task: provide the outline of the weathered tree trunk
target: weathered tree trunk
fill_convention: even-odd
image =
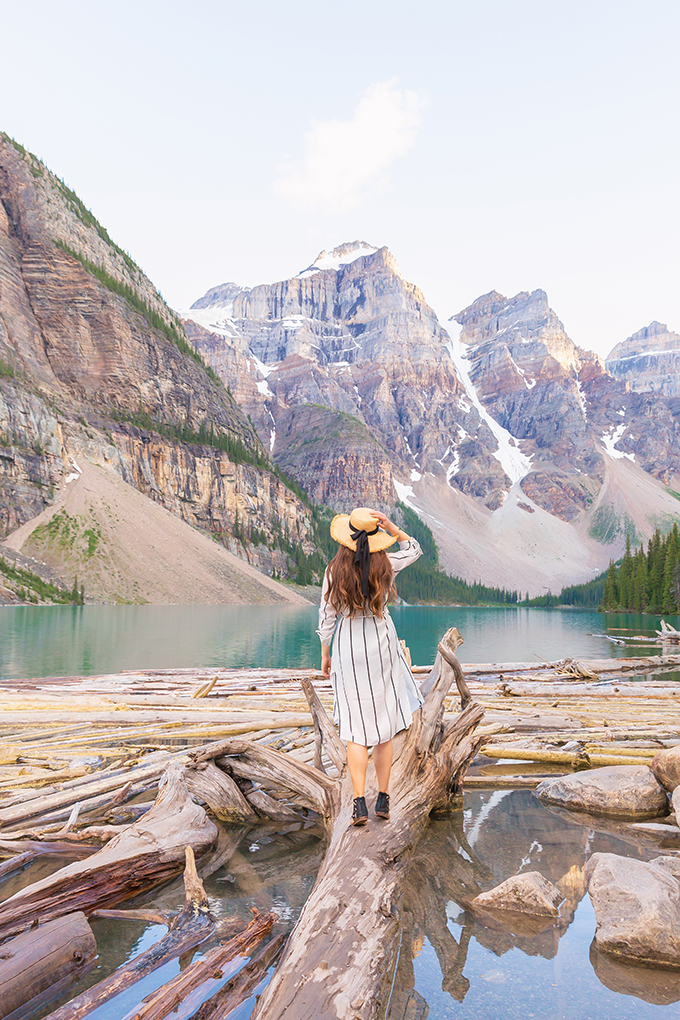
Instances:
[[[226,964],[237,956],[248,953],[269,933],[278,917],[272,913],[263,916],[254,910],[254,917],[246,929],[226,943],[210,950],[203,959],[192,964],[153,994],[147,997],[142,1005],[130,1016],[130,1020],[162,1020],[170,1013],[177,1010],[179,1005],[195,1002],[194,1009],[185,1015],[191,1015],[198,1005],[206,990],[220,983]]]
[[[209,913],[207,897],[197,873],[192,848],[186,847],[185,893],[185,907],[169,922],[169,930],[157,943],[102,980],[50,1014],[47,1020],[78,1020],[149,974],[168,961],[175,958],[205,940],[214,931],[214,923]],[[100,916],[142,915],[148,921],[148,911],[101,911]],[[162,916],[151,918],[157,922],[164,920]]]
[[[94,935],[83,912],[74,912],[34,928],[5,943],[0,954],[0,1008],[3,1017],[51,989],[62,988],[70,980],[78,980],[89,963],[95,958],[97,950]]]
[[[472,702],[454,651],[462,639],[455,628],[445,634],[434,668],[424,685],[427,695],[409,730],[395,738],[395,760],[391,781],[392,816],[389,822],[372,817],[366,828],[351,828],[353,790],[345,764],[345,750],[310,684],[305,687],[317,730],[317,763],[324,751],[339,771],[338,779],[268,748],[236,740],[225,740],[217,763],[238,775],[250,777],[271,789],[295,790],[325,820],[329,845],[314,887],[296,925],[274,978],[261,997],[252,1019],[336,1020],[377,1020],[384,1012],[398,951],[400,882],[433,809],[447,809],[459,793],[462,778],[482,739],[472,735],[483,716],[483,709]],[[443,726],[444,699],[455,681],[466,707],[455,720]],[[373,800],[378,792],[371,772],[367,788],[367,799]],[[196,752],[196,760],[200,761],[207,752]]]
[[[269,942],[216,993],[202,1004],[194,1015],[191,1020],[223,1020],[239,1005],[252,995],[257,986],[263,979],[284,945],[286,936],[282,932]]]
[[[104,848],[86,859],[66,866],[47,878],[28,886],[0,904],[0,939],[22,931],[38,917],[45,922],[75,909],[89,914],[98,907],[111,906],[180,872],[187,845],[199,853],[211,846],[217,837],[217,828],[200,805],[194,803],[186,783],[194,770],[179,763],[172,763],[165,773],[154,806],[136,823],[128,827],[108,842]]]

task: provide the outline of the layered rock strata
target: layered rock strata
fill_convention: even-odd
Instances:
[[[264,568],[286,575],[290,563],[282,550],[249,544],[246,537],[253,528],[274,542],[276,534],[290,533],[311,553],[312,522],[308,510],[266,466],[266,456],[254,427],[233,398],[197,358],[176,315],[164,303],[153,286],[76,197],[37,160],[3,135],[0,139],[0,534],[5,534],[30,519],[57,498],[82,457],[108,466],[130,483],[189,522],[208,529]],[[242,542],[234,537],[237,510]]]
[[[638,331],[611,350],[605,361],[607,370],[617,379],[630,385],[631,389],[637,392],[660,392],[669,397],[676,398],[680,396],[680,334],[668,330],[665,324],[656,321]]]

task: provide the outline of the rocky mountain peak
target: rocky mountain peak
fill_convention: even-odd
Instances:
[[[668,351],[680,348],[680,335],[675,332],[669,331],[667,325],[654,320],[649,326],[644,327],[614,347],[606,357],[606,364],[630,356],[638,356],[644,354],[651,354]]]
[[[234,301],[238,295],[249,292],[249,288],[233,282],[227,282],[210,289],[200,298],[191,305],[191,310],[213,309],[218,310],[226,317],[232,317]]]
[[[668,330],[667,325],[655,321],[633,334],[611,350],[605,361],[607,370],[617,379],[630,385],[631,389],[637,392],[659,391],[670,397],[680,396],[680,334]]]
[[[313,262],[306,269],[299,273],[297,278],[305,278],[309,275],[330,270],[336,270],[343,266],[349,265],[358,259],[375,254],[380,250],[364,241],[357,240],[352,242],[346,242],[334,248],[330,251],[322,250]]]
[[[532,292],[521,292],[509,299],[495,291],[488,292],[452,318],[462,326],[460,337],[461,341],[473,347],[484,344],[507,349],[518,364],[528,360],[535,364],[537,359],[553,358],[564,370],[578,372],[580,364],[577,348],[567,335],[561,322],[549,305],[546,292],[538,289]]]

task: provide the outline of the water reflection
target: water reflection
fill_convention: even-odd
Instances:
[[[601,820],[595,829],[580,815],[565,816],[544,808],[529,791],[476,791],[466,796],[464,813],[432,822],[414,857],[406,885],[402,911],[403,936],[387,1020],[425,1020],[427,1016],[511,1020],[535,1016],[547,1020],[619,1020],[667,1015],[663,1007],[680,1000],[680,975],[615,963],[591,947],[595,929],[594,915],[585,888],[583,867],[593,852],[609,852],[646,859],[656,856],[656,850],[643,844],[622,825]],[[537,870],[557,886],[565,898],[557,920],[514,917],[475,916],[468,907],[474,896],[519,872]]]
[[[463,810],[432,822],[415,853],[404,886],[401,907],[401,946],[386,1020],[446,1020],[528,1020],[650,1020],[678,1015],[680,973],[619,964],[594,948],[595,917],[585,887],[583,868],[591,854],[600,850],[648,860],[658,855],[656,846],[620,822],[547,809],[528,791],[476,790],[466,795]],[[286,826],[222,827],[216,847],[199,862],[199,870],[222,937],[247,925],[252,907],[277,911],[281,922],[275,931],[290,931],[307,899],[323,857],[324,845],[321,830],[310,821]],[[565,899],[556,920],[475,916],[469,906],[476,895],[515,874],[535,869],[559,887]],[[96,968],[60,1001],[66,1001],[163,937],[164,927],[136,922],[102,919],[93,921],[99,954]],[[88,1020],[120,1020],[152,991],[210,948],[214,939],[166,965],[88,1016]],[[180,878],[128,904],[177,911],[183,902],[183,885]],[[53,869],[55,861],[37,862],[1,886],[5,894]],[[255,1002],[248,1000],[233,1015],[246,1020]],[[55,1003],[38,1015],[49,1013]]]

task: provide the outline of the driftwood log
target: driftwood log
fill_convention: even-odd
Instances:
[[[74,981],[78,981],[95,957],[97,951],[94,935],[83,912],[74,912],[38,926],[4,943],[0,950],[0,1011],[6,1016],[33,1000],[48,993],[52,999]]]
[[[287,937],[282,933],[276,936],[261,949],[217,992],[202,1004],[194,1015],[191,1020],[223,1020],[244,1001],[252,995],[281,951]]]
[[[214,922],[209,913],[207,898],[201,881],[197,875],[193,851],[187,846],[184,878],[185,890],[185,903],[183,909],[171,919],[156,915],[149,911],[122,911],[106,910],[97,912],[99,916],[139,918],[169,924],[169,930],[159,941],[102,980],[50,1014],[47,1020],[79,1020],[110,999],[142,979],[167,962],[190,950],[210,936],[214,929]]]
[[[226,965],[237,956],[249,954],[270,932],[278,916],[273,913],[262,915],[254,908],[254,916],[247,928],[224,944],[215,947],[208,952],[203,959],[193,963],[164,985],[145,999],[142,1005],[129,1015],[130,1020],[161,1020],[182,1006],[185,1016],[192,1016],[207,992],[221,983]]]
[[[4,939],[25,929],[38,917],[43,923],[69,911],[82,910],[87,914],[100,907],[109,907],[159,883],[180,872],[187,845],[199,853],[209,848],[217,838],[217,828],[200,805],[195,802],[189,790],[189,784],[195,787],[197,778],[192,768],[174,762],[166,770],[154,805],[137,823],[126,827],[100,850],[86,859],[68,865],[47,878],[28,886],[0,904],[0,938]]]
[[[391,779],[392,817],[388,823],[373,817],[365,828],[351,828],[353,789],[346,765],[346,751],[310,682],[304,685],[317,732],[317,764],[325,757],[339,774],[333,778],[321,768],[300,762],[267,747],[238,740],[224,740],[219,755],[214,747],[191,755],[197,764],[209,756],[217,759],[219,766],[263,784],[268,789],[292,791],[301,802],[317,811],[326,826],[328,845],[317,879],[271,982],[260,998],[252,1018],[311,1020],[335,1019],[373,1020],[383,1015],[398,953],[400,882],[433,810],[447,810],[459,796],[462,779],[483,738],[472,735],[483,716],[483,709],[472,702],[454,651],[463,639],[454,627],[443,637],[437,661],[425,683],[426,699],[409,729],[395,738],[395,759]],[[444,700],[455,682],[466,708],[450,722],[443,724]],[[378,793],[372,770],[368,771],[367,798],[372,801]]]

